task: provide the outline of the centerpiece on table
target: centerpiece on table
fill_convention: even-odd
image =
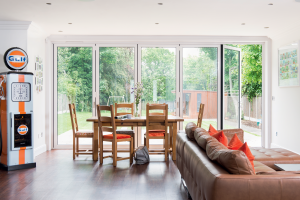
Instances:
[[[144,87],[143,89],[143,84],[141,82],[137,82],[134,87],[133,89],[132,87],[132,92],[130,93],[134,93],[135,97],[135,98],[134,102],[136,107],[135,108],[135,117],[139,117],[138,106],[141,100],[141,98],[143,91]]]

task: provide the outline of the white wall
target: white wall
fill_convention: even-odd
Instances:
[[[46,151],[45,136],[45,86],[42,91],[38,93],[35,89],[35,85],[34,84],[33,93],[33,97],[34,103],[33,107],[34,117],[34,140],[35,156],[36,156]],[[29,57],[29,62],[27,66],[29,72],[35,72],[35,57],[38,56],[42,58],[44,67],[43,79],[44,79],[45,73],[46,64],[45,59],[45,40],[46,36],[44,32],[32,22],[28,30],[28,35],[27,40],[28,42],[27,53]]]
[[[10,71],[5,65],[3,59],[2,59],[6,50],[12,47],[19,47],[26,51],[27,51],[27,30],[0,30],[0,72]],[[25,69],[22,71],[26,71],[26,67]]]
[[[40,56],[43,60],[44,65],[44,69],[46,68],[45,55],[45,40],[46,36],[44,32],[35,25],[34,23],[21,21],[0,21],[0,72],[9,71],[6,67],[3,61],[3,56],[6,50],[12,47],[19,47],[25,50],[29,57],[29,62],[27,66],[23,71],[34,72],[35,68],[35,57]],[[36,156],[46,151],[45,136],[45,92],[43,91],[38,94],[35,90],[33,90],[34,124],[34,152],[35,156]]]
[[[281,147],[295,152],[300,154],[300,144],[299,146],[300,136],[299,128],[300,122],[300,87],[278,87],[278,48],[294,42],[300,39],[300,27],[297,27],[292,30],[273,39],[272,64],[273,62],[272,71],[272,96],[276,98],[272,102],[272,147]],[[276,132],[279,134],[276,137]]]

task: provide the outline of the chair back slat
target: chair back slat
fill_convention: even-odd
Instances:
[[[204,104],[201,103],[199,109],[198,117],[197,124],[198,127],[201,127],[202,123],[203,116],[204,110]]]
[[[153,105],[148,103],[146,106],[146,137],[149,137],[149,130],[165,130],[165,133],[167,133],[168,117],[168,104],[157,104]],[[157,114],[158,113],[150,113],[150,110],[155,110],[162,111]]]
[[[115,103],[115,116],[117,116],[129,114],[133,115],[134,111],[134,105],[133,103],[127,104],[121,104]],[[126,109],[130,108],[132,110],[129,112],[118,112],[118,108],[126,108]]]
[[[74,137],[75,135],[75,134],[78,130],[78,126],[76,112],[75,104],[69,104],[69,108],[70,114],[71,122],[73,133]]]
[[[97,105],[97,111],[98,121],[98,125],[99,133],[100,137],[103,137],[103,132],[111,132],[113,135],[113,140],[116,140],[116,128],[115,123],[114,112],[113,105],[107,106],[103,106]],[[101,116],[101,111],[110,111],[110,116]],[[104,127],[102,123],[109,122],[111,123],[111,127]]]

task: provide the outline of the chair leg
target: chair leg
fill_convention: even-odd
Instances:
[[[116,167],[117,163],[117,142],[115,141],[111,142],[113,143],[113,152],[112,150],[113,154],[113,166]]]
[[[100,164],[103,164],[103,139],[101,135],[100,138],[100,144],[99,142],[100,146],[100,153],[99,151],[100,159]]]
[[[146,139],[144,135],[144,146],[146,146]]]
[[[148,151],[149,149],[149,138],[146,137],[146,144]]]
[[[168,158],[168,135],[166,132],[165,137],[165,159],[167,162]]]
[[[75,137],[73,135],[73,161],[75,158]]]
[[[131,136],[130,147],[130,164],[134,163],[133,162],[133,140],[134,140]]]
[[[79,138],[77,136],[76,141],[76,152],[79,152]],[[78,157],[79,155],[80,154],[75,155]]]

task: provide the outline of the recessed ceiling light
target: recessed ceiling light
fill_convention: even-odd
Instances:
[[[158,25],[160,23],[154,23]]]
[[[71,24],[73,23],[69,23],[67,24]]]
[[[163,3],[158,3],[158,5],[163,5]]]
[[[269,3],[268,5],[273,5],[273,3]]]
[[[263,28],[268,29],[270,27],[265,27]]]
[[[46,3],[47,5],[51,5],[51,3]]]
[[[57,32],[64,32],[60,30],[60,31]]]
[[[240,24],[243,25],[245,25],[245,23]]]

